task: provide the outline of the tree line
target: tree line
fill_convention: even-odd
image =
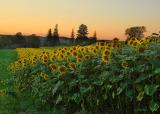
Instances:
[[[0,48],[22,48],[31,47],[35,48],[40,47],[40,40],[39,36],[38,36],[35,34],[30,35],[26,36],[25,36],[20,32],[19,32],[14,35],[0,35]]]
[[[42,46],[47,47],[47,46],[51,47],[54,46],[65,45],[61,42],[65,42],[66,43],[68,40],[68,44],[66,45],[86,45],[95,44],[93,43],[97,42],[97,35],[96,30],[94,33],[92,37],[88,37],[88,29],[87,25],[83,24],[80,25],[76,33],[75,32],[73,28],[71,31],[71,33],[70,38],[66,37],[62,37],[59,35],[58,24],[56,24],[54,29],[49,29],[47,34],[46,37],[41,37],[34,34],[28,36],[24,36],[21,32],[19,32],[14,35],[0,35],[0,48],[17,48],[24,47],[22,48],[28,47],[32,47],[37,48]],[[125,31],[125,35],[127,36],[126,41],[127,41],[133,38],[141,39],[145,37],[144,33],[147,32],[146,27],[144,26],[136,26],[128,28]],[[157,33],[153,33],[147,38],[151,38],[155,40],[160,38],[160,31]]]
[[[82,23],[79,27],[79,28],[76,35],[74,29],[72,29],[70,38],[68,39],[70,39],[72,44],[79,44],[86,45],[94,43],[97,41],[97,35],[96,31],[94,32],[93,37],[88,37],[88,29],[87,25],[83,24]],[[52,34],[52,30],[51,27],[48,31],[47,38],[47,44],[50,46],[60,45],[60,41],[59,38],[60,38],[58,29],[58,25],[57,23],[55,27],[53,32]]]

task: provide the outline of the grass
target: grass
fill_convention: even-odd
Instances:
[[[8,79],[10,75],[10,74],[7,68],[10,63],[15,61],[17,57],[17,55],[15,51],[16,50],[0,50],[0,73],[1,71],[0,75],[0,79]]]
[[[11,50],[8,49],[4,50],[0,50],[0,80],[5,80],[9,79],[11,75],[10,74],[9,70],[7,69],[10,63],[15,61],[17,57],[17,55],[15,51],[16,50]],[[11,108],[13,105],[15,99],[10,96],[6,95],[0,95],[0,114],[13,114],[13,112],[11,112]],[[1,83],[0,84],[0,89],[5,89],[6,87],[6,85]]]

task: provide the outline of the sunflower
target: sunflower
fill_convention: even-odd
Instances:
[[[84,48],[84,52],[87,53],[89,53],[89,49],[88,48]]]
[[[62,48],[61,53],[65,53],[65,50],[63,49]]]
[[[54,51],[51,51],[49,54],[49,56],[54,56],[55,55]]]
[[[75,47],[71,48],[74,50],[72,51],[76,51],[77,48]]]
[[[62,49],[63,48],[58,48],[58,51],[61,51]]]
[[[105,46],[105,42],[100,42],[99,46],[100,44],[100,48],[101,46]]]
[[[37,63],[36,62],[35,60],[32,60],[31,63],[33,66]]]
[[[132,45],[133,47],[137,47],[139,45],[139,41],[134,41]]]
[[[54,62],[56,58],[53,54],[51,57],[50,55],[50,61],[53,62]]]
[[[48,78],[49,80],[48,75],[46,75],[42,78],[45,80],[48,80]]]
[[[83,55],[79,54],[78,53],[77,58],[82,59],[83,59]]]
[[[78,55],[76,51],[74,51],[73,50],[72,55],[76,57]]]
[[[43,57],[41,60],[42,63],[45,64],[49,61],[48,60],[46,57]]]
[[[72,54],[68,51],[67,50],[66,55],[70,55]]]
[[[95,47],[98,51],[99,48],[100,47],[96,45]]]
[[[107,48],[103,51],[103,53],[104,55],[109,56],[111,52],[111,50]]]
[[[121,64],[122,67],[124,68],[128,68],[129,64],[127,61],[123,61]]]
[[[92,52],[94,55],[97,54],[97,49],[93,49]]]
[[[2,95],[6,94],[6,90],[4,89],[0,89],[0,95]]]
[[[83,61],[83,59],[79,58],[77,58],[77,63],[79,63]]]
[[[61,54],[59,54],[57,59],[59,60],[57,61],[63,61],[64,60],[64,56]]]
[[[132,45],[134,41],[132,40],[128,40],[127,43],[128,45]]]
[[[83,52],[84,50],[84,48],[80,48],[80,51]]]
[[[118,38],[114,38],[112,42],[114,43],[118,43],[119,41],[119,39]]]
[[[42,72],[41,71],[40,76],[43,80],[48,80],[48,75],[46,73]]]
[[[107,47],[110,48],[112,47],[112,44],[108,44]]]
[[[113,45],[113,48],[115,48],[119,47],[119,44],[117,43],[113,43],[112,47]]]
[[[71,70],[75,71],[77,66],[76,65],[75,63],[71,62],[69,64],[70,71]]]
[[[62,75],[66,73],[67,70],[65,66],[63,65],[58,67],[60,68],[58,69],[60,73],[61,75],[62,73]]]
[[[49,67],[51,70],[52,71],[57,71],[58,69],[57,65],[53,64],[50,64]]]
[[[89,57],[91,56],[87,55],[84,57],[86,61],[87,60],[91,58]]]
[[[109,63],[109,56],[105,55],[102,55],[102,61],[105,63]]]

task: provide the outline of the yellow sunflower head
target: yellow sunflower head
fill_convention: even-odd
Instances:
[[[114,38],[113,41],[113,43],[118,43],[119,41],[119,39],[118,38]]]
[[[127,61],[123,61],[121,64],[122,67],[124,68],[128,68],[129,64]]]
[[[90,56],[89,55],[85,55],[84,59],[85,57],[85,61],[86,60],[90,59]]]
[[[40,76],[43,80],[48,80],[48,75],[46,73],[42,72],[41,71]]]
[[[111,52],[111,50],[107,48],[103,51],[103,55],[109,56]]]
[[[107,55],[102,55],[102,61],[105,63],[109,63],[109,56]]]
[[[73,50],[72,55],[76,57],[78,54],[75,50],[74,52]]]
[[[58,67],[60,68],[58,69],[60,73],[60,74],[64,75],[66,73],[67,69],[64,65]]]
[[[75,71],[77,66],[75,63],[71,62],[69,64],[70,71],[71,70]]]
[[[57,65],[53,64],[50,64],[49,67],[51,70],[51,71],[55,71],[54,72],[58,70],[58,69]]]
[[[133,47],[137,47],[139,44],[139,42],[138,41],[134,41],[132,45]]]
[[[60,54],[59,54],[57,59],[59,60],[57,61],[63,61],[64,59],[64,55]]]

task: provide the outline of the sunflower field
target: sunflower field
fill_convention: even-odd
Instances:
[[[11,83],[8,88],[8,93],[16,95],[16,94],[21,93],[28,92],[35,103],[36,104],[42,107],[53,107],[58,110],[63,110],[63,112],[71,114],[79,111],[84,110],[88,113],[103,114],[132,114],[134,111],[134,114],[159,114],[160,110],[160,39],[155,39],[147,38],[143,40],[139,40],[135,38],[126,42],[122,42],[115,38],[112,42],[107,43],[105,42],[99,42],[93,45],[85,46],[79,46],[65,47],[49,49],[37,48],[25,48],[27,49],[19,48],[15,50],[18,54],[18,58],[15,62],[10,64],[9,68],[12,73],[12,76],[10,80]]]

